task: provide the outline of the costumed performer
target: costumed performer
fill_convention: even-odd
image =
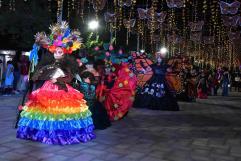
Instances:
[[[50,27],[51,33],[48,37],[44,32],[36,34],[36,43],[48,49],[54,55],[55,61],[48,65],[44,66],[34,73],[32,79],[34,80],[46,80],[42,87],[34,91],[30,94],[29,99],[25,104],[21,113],[21,117],[18,123],[17,138],[30,140],[50,144],[58,144],[63,145],[70,144],[74,144],[82,142],[86,142],[96,137],[93,133],[94,127],[90,112],[83,97],[83,94],[71,87],[68,83],[71,82],[73,75],[71,68],[72,63],[67,61],[67,55],[80,48],[81,42],[80,33],[77,31],[71,31],[67,23],[63,22]]]
[[[75,83],[77,83],[78,84],[76,89],[83,93],[84,94],[84,98],[87,102],[87,104],[92,114],[93,124],[94,122],[95,129],[105,129],[110,126],[111,126],[111,124],[105,108],[96,98],[96,86],[95,82],[96,82],[94,73],[96,74],[98,75],[96,70],[92,69],[92,70],[90,68],[91,65],[86,63],[90,63],[87,58],[83,58],[81,59],[77,59],[77,61],[80,67],[80,69],[86,69],[84,70],[79,71],[79,73],[75,75]],[[90,72],[92,71],[96,71],[93,73]]]
[[[134,107],[141,108],[148,108],[154,110],[161,110],[178,111],[179,107],[176,99],[173,92],[170,88],[165,77],[167,71],[171,72],[171,69],[166,66],[163,61],[164,56],[160,53],[156,53],[157,62],[151,65],[147,68],[142,70],[145,72],[152,70],[153,74],[151,78],[147,81],[143,87],[143,88],[140,93],[136,94],[135,102],[134,103]]]
[[[84,95],[85,100],[86,100],[90,110],[92,114],[92,118],[94,123],[95,129],[105,129],[110,126],[111,126],[111,124],[105,108],[96,98],[96,88],[94,84],[92,83],[95,81],[95,77],[94,76],[91,72],[86,71],[82,73],[81,77],[83,81],[80,80],[80,90]]]
[[[132,71],[129,68],[127,63],[123,63],[119,65],[111,65],[108,67],[106,67],[105,74],[104,78],[102,76],[101,82],[98,86],[96,91],[97,95],[97,97],[104,105],[111,121],[118,120],[124,118],[127,114],[129,110],[132,106],[134,99],[135,91],[137,83],[137,81],[136,77]]]

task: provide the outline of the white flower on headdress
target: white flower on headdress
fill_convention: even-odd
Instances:
[[[73,35],[80,37],[81,34],[79,30],[73,30],[72,32],[72,36]]]
[[[62,31],[66,31],[66,30],[69,26],[67,22],[66,21],[62,21],[60,24],[60,28]]]
[[[35,36],[35,43],[42,46],[43,45],[48,45],[50,41],[48,37],[45,32],[38,32]]]
[[[64,34],[64,33],[68,28],[69,26],[67,22],[66,21],[62,21],[62,22],[57,23],[53,25],[50,25],[49,29],[51,30],[51,34],[57,35],[60,34]]]

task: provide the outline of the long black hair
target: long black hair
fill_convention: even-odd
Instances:
[[[64,55],[64,59],[63,57],[60,62],[61,69],[65,70],[65,71],[69,70],[73,75],[77,73],[78,73],[78,64],[74,56],[72,54],[70,55]],[[38,70],[43,67],[47,65],[53,64],[56,61],[54,57],[54,54],[49,52],[47,49],[42,48],[38,53],[39,57],[39,61],[37,66],[35,70],[35,71]]]
[[[70,55],[65,55],[61,62],[61,68],[64,70],[68,69],[69,71],[70,69],[71,74],[74,75],[78,73],[79,71],[79,66],[74,56]]]
[[[40,48],[40,50],[38,52],[39,60],[37,61],[39,61],[35,69],[36,70],[38,70],[43,67],[50,64],[54,63],[55,60],[53,54],[48,51],[48,50],[44,48]]]
[[[85,71],[81,74],[81,78],[85,79],[88,78],[90,79],[91,84],[93,84],[95,80],[95,79],[94,75],[90,72],[89,71]]]

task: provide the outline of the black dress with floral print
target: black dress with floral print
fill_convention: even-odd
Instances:
[[[168,67],[163,64],[159,65],[158,64],[154,64],[150,66],[152,68],[153,74],[153,75],[149,81],[147,81],[140,93],[137,93],[134,105],[134,107],[141,108],[149,108],[155,110],[163,110],[178,111],[179,107],[176,99],[173,92],[171,92],[170,88],[169,88],[165,78],[165,76],[167,68]]]

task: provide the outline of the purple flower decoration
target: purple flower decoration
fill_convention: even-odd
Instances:
[[[62,48],[62,44],[63,45],[61,40],[58,40],[54,42],[53,45],[56,46],[61,46]]]
[[[111,55],[109,54],[111,53],[107,52],[104,54],[108,57]]]
[[[99,51],[99,47],[97,45],[94,49],[95,51]]]
[[[113,45],[110,45],[109,48],[110,51],[114,50],[114,49]]]
[[[121,55],[123,54],[123,52],[121,48],[118,53]]]
[[[61,40],[60,41],[62,40],[62,36],[60,34],[57,38],[57,40]]]

